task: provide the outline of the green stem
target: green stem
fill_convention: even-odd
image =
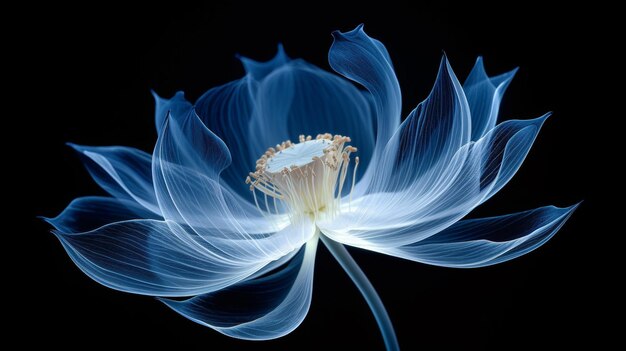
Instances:
[[[320,237],[322,241],[342,267],[350,277],[362,294],[369,306],[376,320],[383,337],[387,351],[395,351],[399,350],[399,346],[397,340],[391,321],[385,308],[381,300],[373,286],[355,261],[343,245],[328,238],[321,233]]]

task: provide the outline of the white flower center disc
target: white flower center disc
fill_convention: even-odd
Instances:
[[[286,168],[290,169],[294,167],[301,167],[312,162],[314,157],[320,157],[324,156],[324,150],[332,144],[332,141],[325,139],[316,139],[297,144],[278,152],[270,159],[267,162],[265,170],[272,173],[278,172]]]

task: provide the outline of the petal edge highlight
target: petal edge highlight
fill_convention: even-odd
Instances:
[[[566,208],[559,208],[552,206],[543,207],[532,210],[496,217],[464,220],[457,223],[442,232],[416,243],[396,248],[381,250],[379,252],[410,260],[433,265],[457,268],[474,268],[492,265],[514,259],[531,251],[542,245],[555,235],[558,230],[562,227],[579,205],[577,204]]]
[[[318,240],[316,236],[308,242],[297,256],[283,269],[268,276],[244,282],[227,290],[195,297],[184,301],[161,299],[166,305],[185,317],[195,322],[211,328],[228,336],[248,340],[268,340],[277,338],[288,334],[301,324],[308,312],[311,301],[315,255]],[[231,305],[227,308],[218,301],[226,299],[230,300]],[[241,310],[241,305],[248,306],[245,310]]]

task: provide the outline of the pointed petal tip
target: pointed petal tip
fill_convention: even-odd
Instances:
[[[286,55],[285,48],[284,50],[284,46],[281,41],[277,45],[277,52],[275,56],[282,55]]]
[[[54,218],[43,216],[42,216],[39,215],[34,217],[45,222],[49,224],[54,226],[54,222],[53,224],[55,218]]]
[[[292,59],[287,55],[282,43],[278,43],[277,46],[276,52],[273,57],[265,61],[258,61],[237,53],[235,56],[242,64],[247,75],[251,76],[257,80],[261,80],[275,70],[280,67],[289,63]]]
[[[553,112],[551,110],[543,115],[537,118],[535,118],[535,121],[538,121],[538,123],[540,126],[551,116]]]
[[[446,51],[444,50],[442,50],[442,54],[441,61],[440,65],[444,65],[450,68],[450,60],[448,56]]]
[[[529,119],[517,120],[508,120],[511,121],[515,121],[519,122],[524,123],[527,125],[525,126],[534,125],[537,127],[541,128],[546,120],[552,115],[552,112],[550,111],[538,117]]]
[[[150,89],[150,92],[153,97],[157,103],[162,102],[164,102],[168,100],[169,99],[165,98],[158,93],[157,93],[155,89]]]
[[[448,57],[446,52],[442,49],[442,55],[439,66],[435,86],[441,77],[443,77],[443,74],[448,74],[452,73],[452,75],[454,75],[453,70],[451,66],[450,61]]]
[[[566,208],[570,212],[574,212],[584,201],[585,200],[581,200],[575,204],[572,205]]]
[[[552,205],[545,206],[545,208],[550,208],[559,212],[568,217],[574,213],[583,202],[585,200],[582,200],[570,206],[564,206],[564,207]]]
[[[161,100],[170,101],[168,100],[177,99],[181,99],[185,100],[185,95],[184,91],[180,90],[175,93],[171,98],[164,98],[160,95],[153,89],[149,89],[151,94],[157,102]]]
[[[71,142],[66,142],[65,145],[71,148],[75,151],[79,153],[84,153],[85,149],[85,147]]]
[[[565,207],[563,207],[551,206],[555,209],[561,212],[561,216],[562,216],[564,221],[568,220],[583,202],[583,200],[580,201],[572,205]]]
[[[489,78],[491,82],[504,92],[504,91],[512,81],[519,69],[519,66],[518,66],[509,71],[496,76],[491,77]]]

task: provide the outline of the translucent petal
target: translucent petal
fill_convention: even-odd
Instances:
[[[489,218],[464,220],[437,234],[417,243],[399,247],[380,250],[380,252],[414,261],[440,266],[463,268],[473,268],[496,264],[516,258],[537,248],[549,240],[564,224],[577,207],[577,205],[566,208],[559,208],[552,206],[547,206],[524,212]]]
[[[163,125],[168,114],[171,111],[177,115],[183,115],[192,108],[192,105],[186,100],[184,96],[184,92],[180,91],[176,93],[173,97],[169,99],[161,98],[156,92],[152,91],[152,94],[155,100],[155,123],[158,133],[160,133],[162,129]]]
[[[296,140],[300,134],[316,136],[325,132],[350,136],[352,140],[351,144],[357,146],[361,157],[365,163],[370,159],[374,146],[374,124],[367,99],[356,87],[340,77],[322,70],[301,60],[294,60],[274,71],[260,83],[256,97],[256,114],[250,125],[250,135],[249,142],[258,153],[257,158],[269,147],[277,144],[287,139]]]
[[[53,218],[43,218],[49,223],[53,225],[57,230],[67,233],[75,233],[93,230],[110,223],[134,219],[159,219],[156,215],[138,204],[134,201],[130,200],[107,197],[89,196],[91,197],[82,197],[74,199],[59,215]]]
[[[105,190],[116,198],[133,200],[154,213],[160,214],[153,187],[151,169],[152,157],[148,154],[135,148],[118,146],[99,147],[91,146],[82,146],[74,144],[68,144],[78,151],[87,169],[96,182]]]
[[[463,86],[470,108],[472,119],[472,140],[477,140],[490,130],[496,125],[499,107],[502,98],[508,86],[516,73],[517,69],[511,71],[495,77],[491,77],[487,76],[483,63],[482,57],[479,57]]]
[[[401,91],[391,63],[390,56],[382,43],[369,37],[363,30],[363,24],[347,33],[333,32],[334,41],[329,52],[329,63],[335,71],[364,86],[370,93],[375,108],[376,124],[376,148],[372,156],[372,164],[377,164],[384,147],[400,123],[401,105]],[[370,175],[373,171],[368,169],[354,193],[359,194],[367,189]]]
[[[278,44],[277,52],[273,58],[267,61],[263,62],[254,60],[243,56],[238,56],[241,61],[247,74],[251,76],[255,80],[260,81],[262,80],[276,69],[286,64],[290,59],[287,55],[282,44]]]
[[[255,340],[266,340],[281,337],[293,331],[304,319],[309,309],[311,301],[315,255],[317,243],[317,237],[306,244],[287,266],[276,272],[267,276],[247,281],[214,293],[198,296],[185,301],[161,300],[173,309],[190,320],[214,329],[226,335],[242,339]]]
[[[151,220],[135,220],[109,224],[92,231],[80,233],[66,233],[59,231],[54,231],[71,258],[83,272],[98,282],[113,289],[139,294],[161,296],[189,296],[218,290],[243,280],[271,262],[271,260],[233,260],[223,255],[189,228],[170,222]],[[285,234],[302,229],[291,226],[284,229]]]
[[[435,185],[445,180],[451,180],[462,167],[462,162],[453,163],[452,160],[463,161],[463,155],[456,155],[462,147],[470,141],[471,123],[469,108],[462,89],[445,56],[441,62],[436,82],[429,96],[413,110],[386,145],[382,157],[375,170],[368,192],[396,192],[413,186],[427,192],[436,189]]]
[[[552,114],[547,112],[544,116],[530,120],[508,120],[500,124],[481,139],[485,142],[487,152],[483,160],[481,175],[481,189],[488,189],[484,202],[496,193],[507,184],[510,179],[514,176],[521,166],[534,142],[544,122]]]
[[[448,227],[460,219],[506,184],[518,169],[529,150],[546,116],[531,120],[510,120],[502,123],[478,141],[467,144],[458,151],[449,163],[454,166],[454,172],[443,171],[432,174],[426,173],[412,182],[405,185],[398,192],[382,192],[369,194],[350,203],[342,205],[344,211],[339,217],[318,223],[318,227],[331,238],[342,243],[374,250],[411,244],[431,236]],[[426,188],[422,186],[424,177],[440,179]],[[462,165],[458,171],[456,169],[458,164]]]
[[[165,219],[190,228],[203,240],[226,259],[236,261],[273,261],[301,246],[314,234],[314,227],[308,218],[301,218],[302,223],[297,223],[296,219],[291,220],[285,215],[261,214],[256,207],[245,201],[220,183],[220,172],[230,164],[230,153],[222,141],[203,125],[195,113],[192,111],[185,116],[176,117],[172,115],[167,121],[156,145],[153,160],[153,172],[156,192],[159,205]],[[291,223],[296,223],[301,230],[288,231],[284,229]]]
[[[207,127],[226,143],[232,156],[235,161],[222,172],[222,179],[235,191],[243,197],[247,198],[251,196],[249,188],[244,181],[249,172],[254,169],[256,160],[266,149],[251,150],[249,140],[249,124],[254,108],[250,94],[248,82],[249,78],[245,77],[222,86],[211,89],[198,99],[195,108],[200,118]]]

